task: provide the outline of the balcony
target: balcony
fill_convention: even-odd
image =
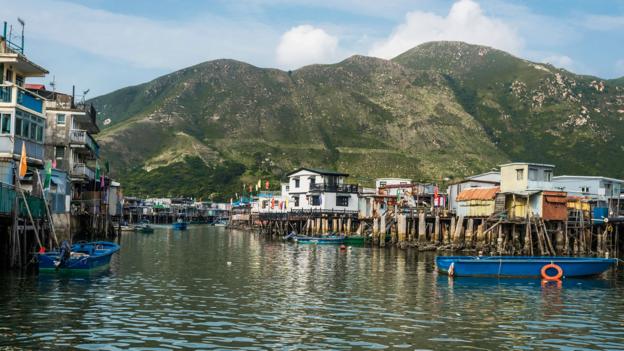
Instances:
[[[92,137],[86,130],[72,129],[69,134],[70,142],[73,145],[77,145],[82,147],[85,146],[92,151],[96,158],[99,157],[99,146],[95,140]]]
[[[27,157],[33,159],[40,160],[42,161],[44,157],[44,145],[34,142],[30,140],[26,140],[16,136],[13,143],[13,153],[18,159],[21,155],[22,149],[22,142],[24,142],[26,149]]]
[[[83,177],[89,179],[95,179],[95,173],[93,169],[89,168],[86,164],[82,163],[76,163],[73,168],[70,174],[74,177]]]
[[[359,188],[358,185],[352,184],[339,184],[341,185],[333,184],[310,184],[310,192],[322,192],[345,193],[358,193]]]
[[[30,110],[38,113],[43,115],[43,103],[45,99],[40,96],[13,84],[6,84],[4,85],[0,85],[0,103],[11,103],[15,102],[19,105]]]

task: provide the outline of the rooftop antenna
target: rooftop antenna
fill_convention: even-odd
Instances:
[[[86,95],[89,93],[90,89],[85,89],[87,90],[83,91],[83,97],[82,95],[83,104],[86,100]]]
[[[21,26],[22,26],[21,37],[21,49],[22,55],[24,52],[24,37],[25,21],[22,19],[18,17],[17,19]]]
[[[53,78],[51,82],[49,83],[52,88],[54,94],[56,91],[55,89],[56,85],[55,76],[53,76]]]

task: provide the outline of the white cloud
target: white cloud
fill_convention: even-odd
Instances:
[[[26,37],[34,37],[119,62],[125,62],[139,68],[156,68],[175,69],[211,59],[226,57],[242,59],[256,58],[255,62],[264,55],[265,63],[270,63],[270,56],[264,54],[266,47],[272,47],[277,40],[278,34],[265,25],[250,21],[226,19],[207,14],[198,14],[197,19],[176,21],[156,20],[138,16],[121,14],[103,10],[94,9],[81,5],[62,1],[40,0],[0,1],[3,17],[8,18],[23,17],[26,21]],[[61,54],[61,46],[58,51],[49,55]]]
[[[605,31],[609,31],[616,30],[624,28],[624,16],[593,15],[589,15],[585,18],[584,25],[588,28],[594,30]]]
[[[424,42],[443,40],[456,40],[470,43],[490,46],[516,54],[520,52],[523,46],[523,42],[511,25],[499,19],[487,16],[482,10],[478,3],[471,0],[461,0],[454,3],[446,17],[427,12],[416,11],[408,13],[403,24],[399,25],[387,39],[375,44],[370,51],[369,55],[385,58],[392,58]]]
[[[336,58],[338,47],[338,39],[324,31],[323,29],[314,27],[310,25],[302,25],[292,28],[283,34],[276,50],[276,60],[279,65],[286,68],[298,68],[307,64],[332,62]]]
[[[569,56],[563,55],[550,55],[550,56],[543,58],[541,61],[545,63],[548,63],[556,67],[564,68],[571,71],[574,69],[574,61]]]

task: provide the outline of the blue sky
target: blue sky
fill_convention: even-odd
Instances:
[[[147,81],[172,71],[205,61],[220,58],[233,58],[259,66],[293,69],[312,63],[334,63],[354,54],[390,58],[420,43],[433,40],[459,40],[492,46],[533,61],[548,62],[578,73],[595,75],[607,79],[624,76],[624,1],[599,1],[552,0],[548,1],[448,0],[343,0],[243,0],[239,1],[159,0],[0,0],[0,18],[16,25],[18,16],[26,20],[26,55],[48,69],[51,74],[42,82],[56,81],[58,90],[70,91],[75,84],[78,92],[90,89],[89,97]]]

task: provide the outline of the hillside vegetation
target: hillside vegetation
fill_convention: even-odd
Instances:
[[[559,174],[580,173],[624,177],[624,165],[619,160],[624,151],[624,144],[619,136],[624,132],[624,86],[622,79],[610,81],[571,73],[549,65],[530,62],[491,48],[456,42],[434,42],[421,45],[391,60],[356,55],[336,64],[307,66],[291,72],[260,68],[233,60],[210,61],[175,72],[140,85],[122,89],[92,100],[99,112],[98,120],[112,119],[98,137],[105,156],[112,160],[113,172],[123,182],[127,193],[140,195],[189,196],[221,198],[242,190],[241,183],[255,183],[259,177],[277,182],[285,173],[299,166],[331,168],[351,173],[351,181],[369,185],[376,176],[396,176],[439,182],[486,170],[509,160],[526,160],[555,163]]]

